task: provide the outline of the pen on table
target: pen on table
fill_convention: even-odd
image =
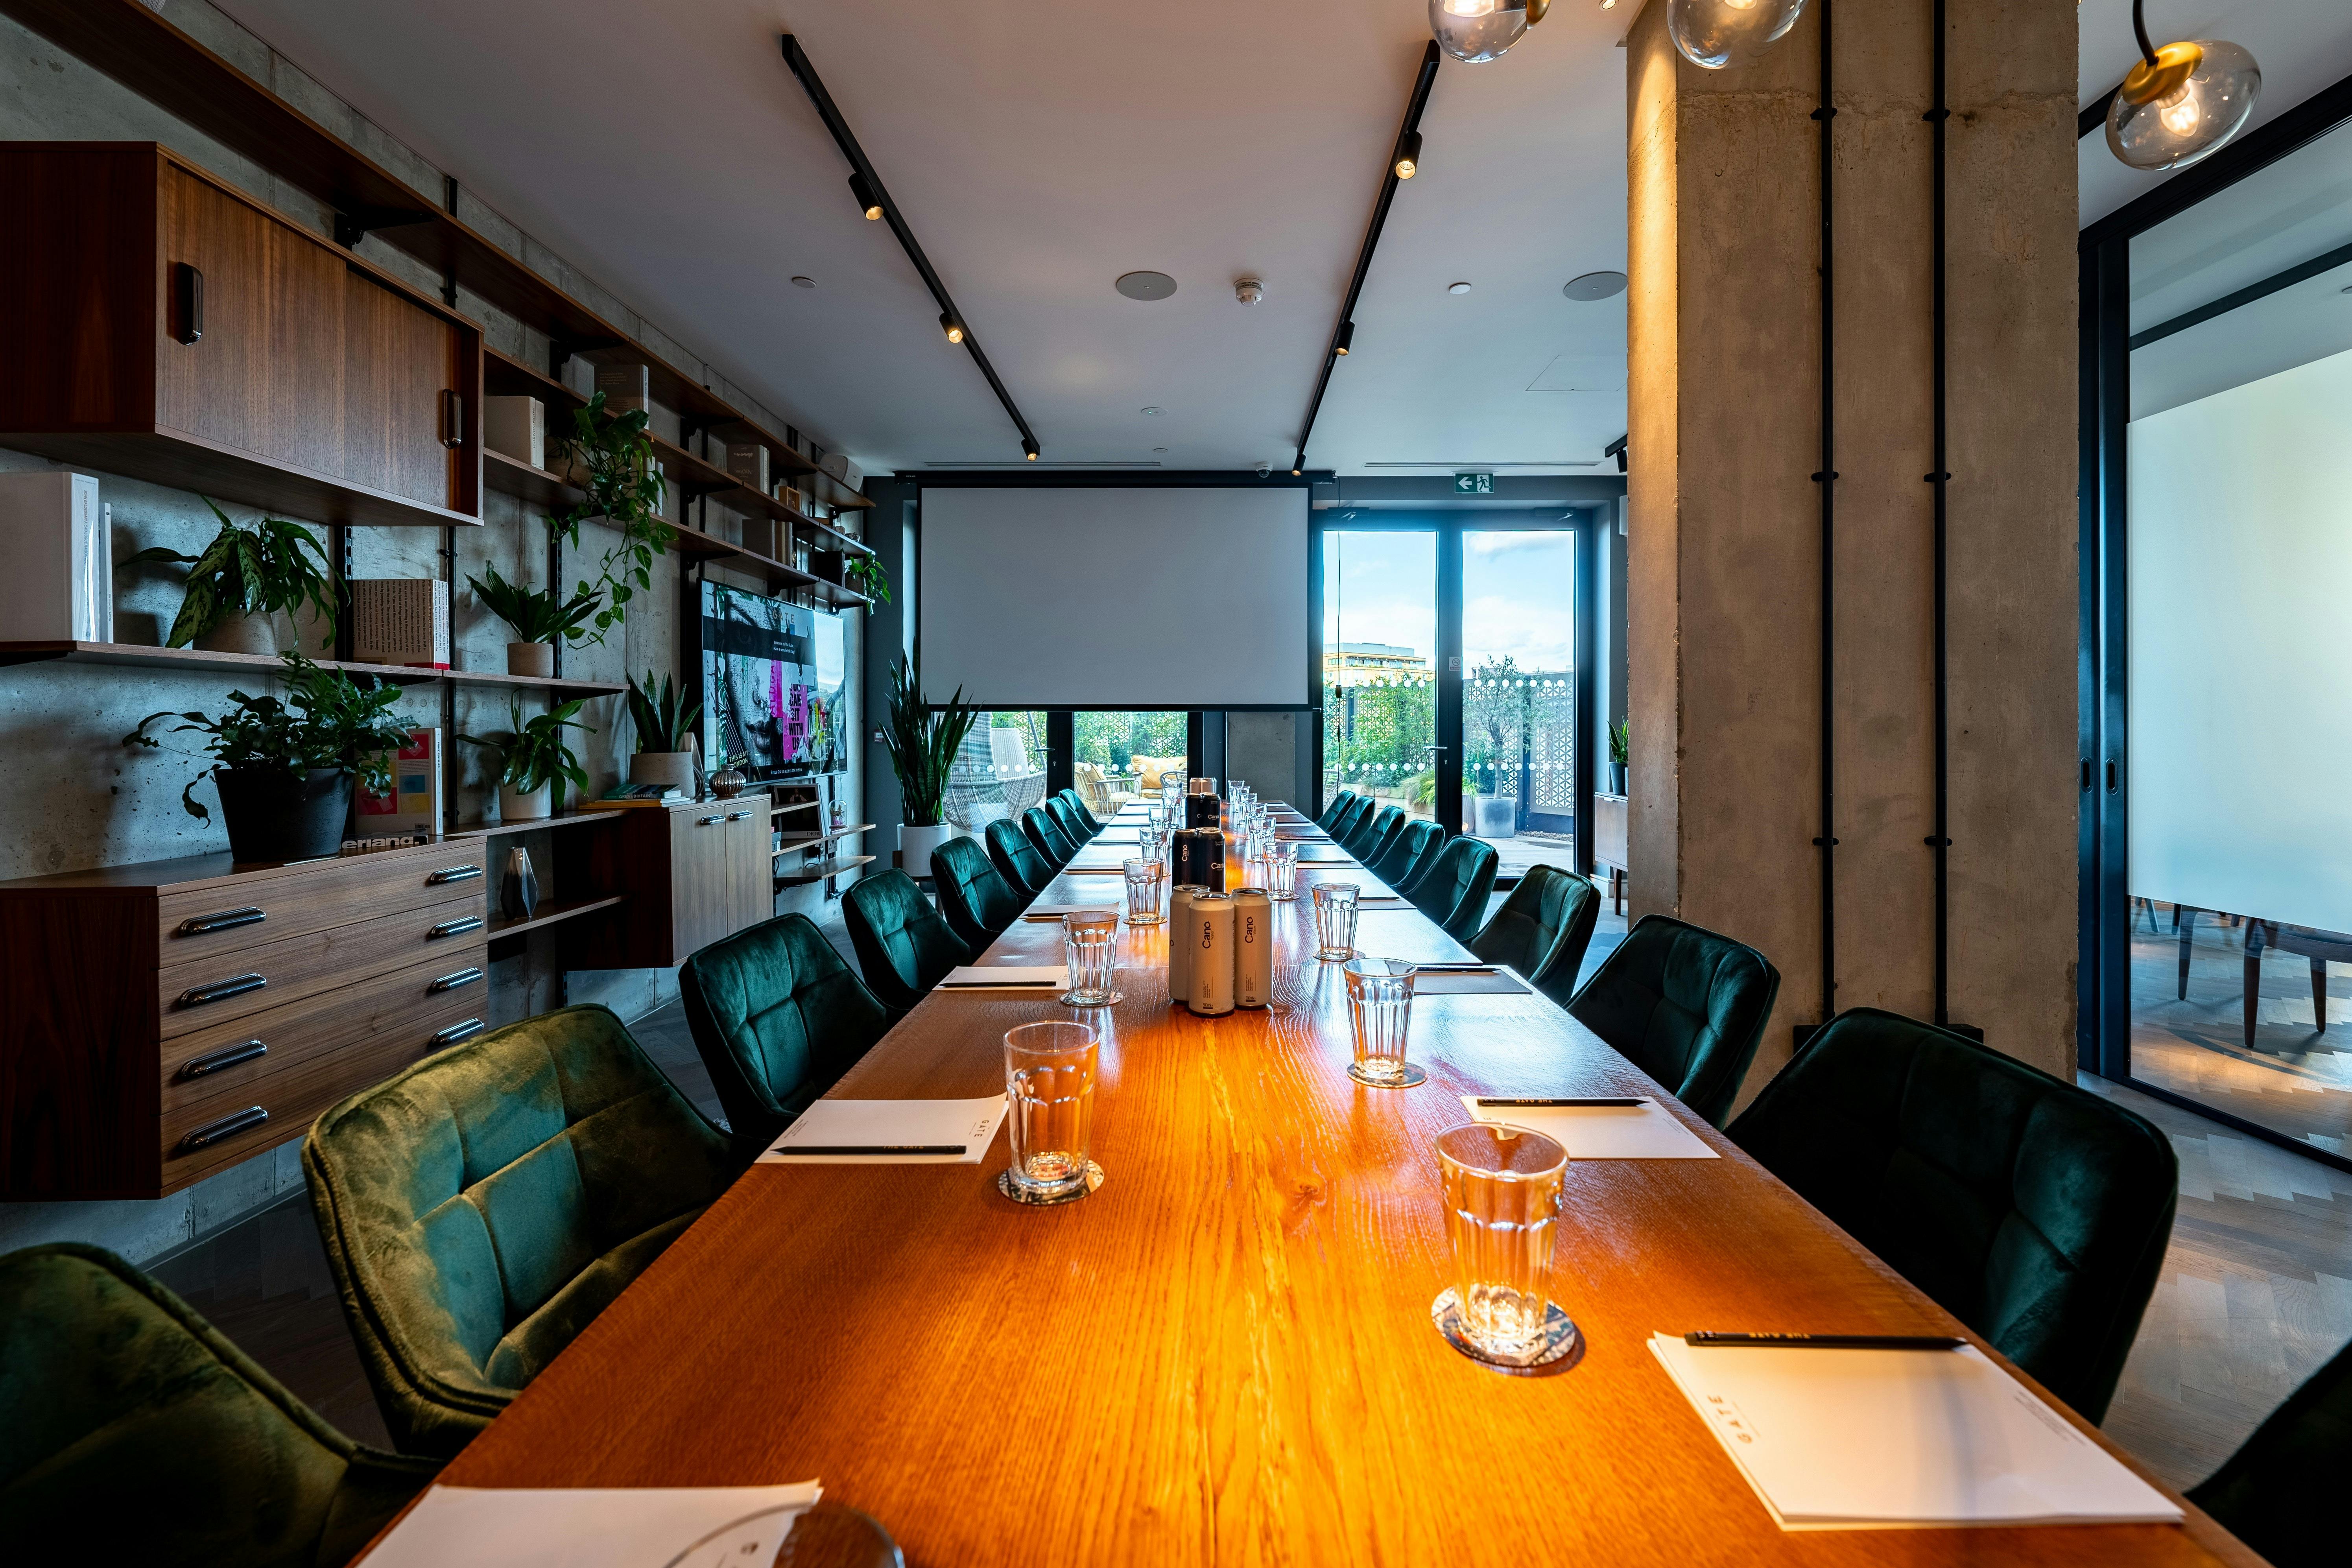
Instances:
[[[960,982],[942,981],[937,989],[964,989],[1057,988],[1065,985],[1066,982],[1041,980],[999,981],[989,980]]]
[[[1639,1097],[1587,1097],[1583,1098],[1477,1098],[1474,1103],[1481,1107],[1638,1107],[1649,1102]]]
[[[777,1146],[775,1152],[787,1155],[877,1155],[888,1154],[962,1155],[967,1152],[964,1144],[929,1145],[798,1145],[787,1143]]]
[[[1685,1334],[1685,1344],[1694,1347],[1761,1347],[1911,1350],[1921,1351],[1958,1349],[1969,1342],[1959,1337],[1821,1333],[1791,1333],[1716,1331],[1700,1331]]]

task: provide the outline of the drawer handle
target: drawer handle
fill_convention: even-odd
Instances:
[[[468,865],[437,870],[430,874],[425,880],[427,886],[450,884],[479,879],[485,874],[482,867]]]
[[[719,824],[724,821],[725,817],[723,814],[715,814],[697,819],[697,826],[710,826]]]
[[[446,1046],[459,1042],[482,1031],[485,1026],[481,1019],[477,1017],[465,1020],[438,1031],[431,1036],[428,1043],[435,1046]]]
[[[257,907],[245,907],[191,918],[184,921],[174,929],[174,935],[181,937],[202,935],[261,922],[266,920],[266,911]]]
[[[428,985],[428,993],[436,994],[458,989],[479,981],[484,977],[484,971],[478,967],[469,967],[437,978]]]
[[[731,821],[743,820],[751,816],[749,810],[727,813],[726,821]]]
[[[180,1141],[179,1149],[181,1152],[192,1152],[263,1125],[270,1120],[269,1110],[256,1105],[205,1124],[189,1132]]]
[[[446,448],[457,448],[464,444],[465,433],[464,401],[461,394],[454,389],[444,389],[441,394],[440,442]]]
[[[181,993],[176,1003],[181,1007],[194,1007],[226,999],[264,988],[268,983],[264,975],[257,973],[247,973],[220,981],[189,988]]]
[[[268,1047],[260,1039],[251,1039],[237,1045],[194,1058],[184,1064],[175,1076],[181,1081],[190,1081],[232,1067],[260,1058],[268,1054]]]
[[[190,263],[173,264],[173,302],[177,318],[172,335],[184,344],[194,344],[202,339],[204,324],[204,281],[202,272]]]
[[[439,923],[430,928],[427,933],[427,940],[436,940],[457,935],[482,928],[486,921],[480,917],[469,916]]]

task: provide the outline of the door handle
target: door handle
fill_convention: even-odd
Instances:
[[[747,819],[751,814],[748,811],[732,812],[726,814],[725,819],[730,822]]]
[[[709,826],[720,824],[726,819],[724,814],[716,814],[697,819],[697,826]]]
[[[455,389],[444,389],[441,394],[440,428],[440,442],[446,448],[457,448],[465,444],[465,409],[463,395]]]
[[[173,336],[183,344],[194,344],[201,340],[204,325],[204,281],[202,272],[191,264],[181,262],[173,266],[173,302],[176,318]]]
[[[205,934],[260,922],[266,920],[266,912],[258,907],[247,907],[190,918],[182,921],[174,930],[174,935],[183,937]]]
[[[244,974],[184,990],[177,999],[177,1005],[184,1007],[194,1007],[230,998],[263,988],[267,985],[266,976],[257,973]]]

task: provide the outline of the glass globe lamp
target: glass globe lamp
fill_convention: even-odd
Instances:
[[[1707,69],[1720,69],[1752,59],[1787,34],[1801,16],[1805,0],[1671,0],[1668,15],[1669,34],[1677,50],[1692,63]]]
[[[1483,63],[1499,58],[1521,38],[1529,22],[1529,0],[1428,0],[1429,23],[1433,36],[1445,54],[1465,63]]]
[[[2221,147],[2246,123],[2261,89],[2261,70],[2250,53],[2240,46],[2220,39],[2168,44],[2134,66],[2110,106],[2105,135],[2113,154],[2129,167],[2150,171],[2180,168],[2198,162]]]

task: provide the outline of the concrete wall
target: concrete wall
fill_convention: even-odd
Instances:
[[[0,668],[0,789],[10,831],[0,835],[0,879],[225,849],[217,810],[208,826],[183,812],[179,790],[204,765],[189,755],[123,749],[119,741],[144,715],[161,710],[217,709],[228,682],[175,672],[31,664]],[[157,140],[323,234],[330,216],[318,204],[11,21],[0,19],[0,140]],[[0,1205],[0,1250],[48,1239],[87,1239],[144,1260],[300,1185],[290,1143],[159,1203]],[[197,0],[170,0],[165,16],[409,182],[428,203],[443,200],[443,175],[233,22]],[[548,575],[544,530],[515,500],[486,494],[486,527],[458,530],[453,640],[459,668],[504,669],[505,627],[475,605],[463,582],[492,562],[509,578],[540,585]],[[501,1023],[543,1010],[563,997],[604,1003],[635,1018],[676,996],[673,971],[557,973],[551,932],[538,932],[526,953],[493,964],[491,1007]],[[506,220],[461,193],[459,216],[669,360],[778,431],[786,422],[702,364],[696,354]],[[566,674],[609,682],[648,670],[698,679],[678,666],[679,557],[668,556],[606,645],[566,651]],[[197,496],[101,473],[101,498],[112,506],[117,559],[154,543],[193,552],[217,527]],[[143,567],[117,575],[118,639],[160,643],[180,603],[173,572]],[[355,530],[358,576],[438,576],[438,529]],[[624,774],[634,741],[618,699],[598,699],[582,715],[599,731],[576,744],[599,791]],[[494,816],[494,790],[482,752],[452,742],[452,781],[464,821]],[[482,324],[489,344],[544,365],[546,341],[463,293],[457,307]],[[459,688],[456,729],[471,734],[508,728],[505,693]],[[853,613],[847,640],[852,733],[862,733],[863,628]],[[436,294],[440,279],[371,237],[361,253]],[[669,517],[739,539],[740,520],[707,502],[689,518],[673,490]],[[591,527],[567,556],[567,578],[590,571],[614,537]],[[438,689],[414,688],[400,710],[421,725],[442,722]],[[863,747],[851,746],[845,804],[856,813],[866,764]],[[789,889],[778,908],[821,911],[821,887]],[[40,458],[0,449],[0,470],[51,467]],[[656,429],[673,440],[679,435],[674,412],[656,411]],[[571,384],[587,391],[593,371],[573,361]]]
[[[1311,715],[1294,712],[1229,711],[1225,716],[1224,776],[1243,779],[1264,799],[1297,803],[1306,781],[1297,774],[1297,731],[1311,721]]]
[[[1671,912],[1755,944],[1783,972],[1780,1006],[1750,1079],[1750,1091],[1789,1057],[1793,1025],[1866,1004],[1926,1017],[1933,1011],[1933,788],[1930,192],[1931,23],[1926,7],[1841,7],[1836,30],[1835,207],[1837,489],[1835,678],[1838,994],[1825,998],[1821,980],[1820,787],[1819,275],[1818,9],[1759,61],[1714,73],[1681,62],[1653,5],[1629,37],[1631,426],[1628,558],[1633,910]],[[2070,0],[1954,0],[1949,31],[1950,553],[1952,1016],[2008,1053],[2061,1073],[2072,1060],[2074,810],[2074,8]]]

